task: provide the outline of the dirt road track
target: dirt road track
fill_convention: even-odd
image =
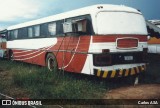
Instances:
[[[160,99],[160,84],[146,84],[144,85],[140,85],[125,87],[123,87],[111,90],[109,92],[108,91],[104,97],[104,99]]]

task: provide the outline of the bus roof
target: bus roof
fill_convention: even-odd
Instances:
[[[3,34],[7,32],[7,29],[3,29],[5,30],[0,30],[0,34]]]
[[[97,4],[99,5],[95,5],[82,8],[70,11],[55,15],[43,18],[36,20],[31,21],[19,24],[8,27],[7,30],[11,30],[21,28],[35,25],[45,23],[54,21],[58,20],[67,19],[65,18],[75,17],[77,16],[90,14],[92,15],[90,16],[95,15],[99,12],[102,11],[120,11],[131,12],[140,14],[142,13],[137,10],[133,8],[122,5],[118,5],[104,4]]]

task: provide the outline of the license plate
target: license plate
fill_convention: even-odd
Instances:
[[[124,58],[126,61],[133,60],[133,56],[124,56]]]

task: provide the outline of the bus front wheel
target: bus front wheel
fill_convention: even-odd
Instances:
[[[46,65],[49,70],[50,71],[54,71],[55,73],[58,69],[58,66],[57,61],[55,57],[52,53],[48,53],[50,54],[47,54],[46,61]]]
[[[12,60],[13,61],[14,56],[12,50],[10,50],[9,53],[9,60]]]

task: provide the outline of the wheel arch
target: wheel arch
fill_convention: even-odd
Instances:
[[[8,49],[7,53],[8,57],[8,59],[11,59],[11,55],[13,52],[13,50],[12,49]]]
[[[47,66],[47,61],[46,61],[48,53],[49,54],[53,54],[53,56],[54,56],[57,63],[57,68],[59,68],[58,63],[58,62],[57,58],[53,52],[49,51],[47,53],[46,51],[45,58],[45,66]]]

